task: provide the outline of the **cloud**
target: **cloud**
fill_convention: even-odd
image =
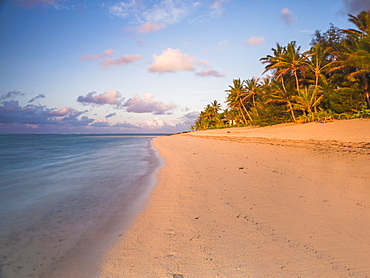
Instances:
[[[114,116],[117,114],[115,113],[111,113],[107,115],[106,114],[105,118],[109,118]]]
[[[151,119],[147,120],[142,124],[140,124],[140,127],[144,128],[153,129],[160,129],[170,127],[174,127],[177,125],[170,121],[166,122],[157,117],[155,119]]]
[[[79,58],[81,60],[98,60],[105,57],[113,55],[115,51],[111,49],[109,49],[100,54],[96,55],[84,55]]]
[[[93,122],[90,126],[99,127],[109,127],[110,125],[110,124],[107,118],[102,118],[104,119]]]
[[[47,97],[43,94],[40,94],[28,101],[28,103],[31,103],[40,98],[44,98]]]
[[[370,0],[343,0],[344,8],[342,11],[344,13],[351,13],[357,15],[357,13],[358,13],[365,10],[369,10],[370,8]]]
[[[122,1],[109,7],[109,13],[114,16],[123,17],[127,17],[133,13],[134,12],[139,10],[140,5],[140,1],[136,0],[132,0],[130,1]]]
[[[130,18],[133,22],[140,23],[146,22],[159,23],[174,24],[178,23],[183,19],[190,15],[193,9],[197,7],[196,3],[199,2],[192,0],[171,0],[149,1],[129,0],[131,1],[122,1],[109,7],[108,12],[110,15],[125,18]]]
[[[188,113],[183,116],[182,120],[184,125],[188,127],[189,127],[194,124],[195,120],[199,117],[199,112],[194,111],[189,113]]]
[[[147,22],[147,23],[140,25],[140,26],[124,28],[130,30],[134,30],[140,33],[146,33],[158,31],[167,27],[167,25],[163,23],[156,24],[156,23]]]
[[[80,57],[79,59],[82,60],[99,60],[105,58],[102,62],[101,64],[101,68],[107,68],[113,66],[118,66],[124,64],[129,64],[137,61],[144,58],[140,55],[126,55],[116,59],[110,57],[116,52],[114,51],[115,50],[109,49],[104,52],[100,54],[96,55],[85,55]]]
[[[30,104],[23,107],[19,105],[18,101],[11,100],[3,102],[0,106],[0,123],[11,124],[15,123],[19,124],[34,125],[38,126],[43,125],[77,125],[75,126],[87,125],[94,121],[94,120],[84,116],[80,119],[77,118],[87,111],[78,111],[74,109],[70,108],[63,108],[58,110],[39,105]]]
[[[130,128],[139,129],[140,127],[126,122],[125,120],[122,124],[122,122],[117,122],[116,124],[112,125],[112,127],[125,128]]]
[[[169,114],[171,110],[175,109],[177,106],[173,104],[164,104],[163,102],[154,100],[154,95],[150,93],[145,93],[142,98],[137,94],[136,94],[131,98],[126,101],[123,105],[123,107],[126,107],[126,111],[128,112],[139,113],[152,113],[156,115],[167,114]]]
[[[125,55],[127,56],[123,56],[117,59],[110,58],[106,58],[103,62],[102,61],[101,68],[107,68],[113,66],[118,66],[124,64],[129,64],[142,59],[144,58],[140,55]]]
[[[208,69],[204,69],[206,70],[203,70],[198,73],[195,74],[201,77],[210,77],[208,76],[217,77],[225,77],[226,75],[225,73],[221,73],[217,71]]]
[[[285,8],[281,10],[281,18],[286,24],[290,24],[294,22],[295,20],[292,15],[292,11],[290,9],[286,8]]]
[[[247,46],[256,45],[260,45],[264,43],[264,37],[252,37],[248,39],[246,43]]]
[[[226,40],[221,41],[219,42],[217,48],[213,51],[219,52],[223,50],[227,47],[228,41]]]
[[[122,96],[118,91],[114,90],[110,90],[109,92],[106,92],[99,95],[95,95],[98,93],[94,92],[90,92],[85,96],[79,96],[76,101],[85,104],[95,104],[102,105],[106,104],[115,105],[119,106],[123,100]]]
[[[52,116],[59,117],[63,117],[69,115],[74,115],[78,113],[83,113],[85,112],[80,112],[70,107],[64,107],[58,110],[49,112],[49,115]]]
[[[208,7],[211,9],[218,9],[220,8],[222,3],[226,3],[230,1],[231,0],[218,0],[216,1]]]
[[[24,96],[24,93],[22,93],[19,91],[11,91],[7,93],[2,97],[1,96],[0,100],[2,100],[14,97],[20,96]]]
[[[56,9],[63,9],[67,8],[64,4],[63,6],[63,2],[67,2],[67,0],[16,0],[17,4],[18,3],[25,8],[33,8],[40,5],[42,6],[55,8]]]
[[[153,54],[154,61],[147,69],[151,72],[156,72],[160,73],[182,71],[194,71],[195,69],[196,57],[189,56],[188,54],[183,53],[178,49],[167,48],[167,50],[164,50],[161,55],[157,56],[158,55]]]

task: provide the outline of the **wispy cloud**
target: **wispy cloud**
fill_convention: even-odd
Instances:
[[[152,113],[156,115],[169,114],[170,114],[172,110],[176,108],[177,106],[173,104],[166,104],[160,101],[158,101],[154,100],[154,95],[151,93],[145,93],[142,98],[140,95],[136,94],[131,98],[126,101],[123,105],[123,107],[125,107],[127,112],[140,113]]]
[[[101,63],[101,68],[107,68],[113,66],[126,65],[135,62],[144,58],[140,55],[126,55],[115,59],[111,57],[115,52],[114,50],[110,49],[109,49],[104,52],[100,54],[94,55],[84,55],[79,58],[81,60],[99,60],[104,59]]]
[[[286,24],[290,24],[294,22],[295,20],[296,19],[292,16],[292,12],[291,10],[287,8],[283,8],[281,11],[281,18]]]
[[[100,54],[94,55],[89,55],[91,54],[81,56],[79,59],[82,60],[98,60],[105,57],[108,57],[114,54],[115,51],[111,49],[109,49]]]
[[[28,103],[31,103],[38,99],[42,98],[46,98],[47,97],[43,94],[40,94],[28,101]]]
[[[26,8],[33,8],[40,5],[57,9],[66,9],[65,2],[68,2],[68,0],[16,0],[17,3]]]
[[[230,2],[230,0],[218,0],[214,2],[212,2],[214,3],[210,5],[209,8],[212,9],[217,9],[221,8],[221,4],[224,3]]]
[[[205,69],[195,74],[201,77],[225,77],[226,75],[225,73],[221,73],[217,71],[210,69]]]
[[[133,63],[139,60],[143,59],[144,58],[140,55],[127,55],[116,59],[110,58],[110,57],[105,59],[102,63],[101,66],[101,68],[107,68],[113,66],[118,66],[124,64],[128,64]]]
[[[0,100],[2,100],[15,97],[20,96],[24,96],[25,94],[19,91],[10,91],[4,95],[0,98]]]
[[[107,92],[97,95],[97,93],[95,92],[91,92],[89,93],[85,96],[80,96],[77,98],[77,102],[79,102],[83,104],[93,104],[102,105],[106,104],[115,105],[119,106],[123,100],[122,96],[118,91],[114,90],[109,90],[111,91]]]
[[[264,43],[264,37],[253,37],[249,38],[246,42],[247,47],[248,46],[255,45],[260,45]]]
[[[218,44],[215,50],[213,51],[219,52],[223,50],[227,47],[228,43],[228,40],[225,40],[218,42]]]
[[[116,16],[125,18],[130,19],[133,23],[137,23],[141,24],[147,22],[158,23],[175,24],[188,17],[192,12],[195,9],[199,6],[199,1],[191,0],[170,0],[148,1],[130,0],[128,1],[122,1],[113,5],[109,6],[108,13],[112,16]]]
[[[133,30],[140,33],[147,33],[154,32],[158,31],[167,27],[167,25],[163,23],[157,23],[159,24],[148,22],[138,26],[124,28],[124,30]]]
[[[107,115],[106,114],[105,118],[109,118],[117,115],[115,114],[117,113],[111,113]]]

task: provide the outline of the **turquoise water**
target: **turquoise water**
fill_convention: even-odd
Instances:
[[[109,238],[117,237],[117,233],[123,232],[125,227],[140,208],[155,182],[154,176],[160,166],[161,162],[151,144],[151,140],[158,135],[143,136],[131,135],[0,135],[0,262],[1,266],[0,277],[34,277],[49,276],[62,265],[66,267],[65,259],[86,249],[102,253],[107,246],[100,243],[107,242]],[[100,244],[97,248],[92,248],[95,241]]]

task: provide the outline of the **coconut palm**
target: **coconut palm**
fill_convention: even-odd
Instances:
[[[282,105],[286,105],[287,107],[286,111],[284,112],[289,112],[293,121],[296,122],[296,117],[295,117],[293,104],[294,104],[294,95],[290,93],[286,89],[280,82],[272,81],[270,84],[269,92],[267,96],[265,96],[265,104],[274,103],[272,104]]]
[[[358,29],[349,29],[341,30],[349,35],[353,35],[357,37],[362,38],[369,37],[370,33],[370,9],[366,11],[363,11],[356,16],[349,14],[349,21],[353,23]]]
[[[262,88],[262,84],[256,78],[252,77],[253,78],[249,79],[244,80],[245,87],[244,85],[245,91],[245,98],[247,99],[251,99],[254,108],[256,105],[256,96],[260,94]]]
[[[330,48],[325,48],[321,45],[320,44],[316,44],[308,51],[305,54],[308,58],[305,63],[306,67],[309,72],[313,73],[315,82],[315,88],[317,91],[319,84],[319,80],[321,77],[321,79],[325,77],[325,75],[330,69],[333,65],[333,61],[330,61],[332,49]]]
[[[307,114],[312,114],[317,112],[317,107],[321,102],[325,96],[322,94],[322,90],[319,86],[319,89],[314,86],[305,86],[304,88],[299,90],[299,95],[293,97],[296,101],[293,106],[298,110],[302,110],[304,114],[309,113]]]
[[[253,121],[250,115],[243,102],[245,95],[245,89],[240,79],[236,79],[234,80],[233,81],[233,86],[229,86],[230,89],[224,91],[229,92],[229,93],[227,97],[226,102],[229,108],[238,110],[243,119],[245,124],[248,122],[245,116],[246,113],[250,121]]]
[[[268,56],[264,58],[260,59],[263,63],[267,63],[264,73],[269,70],[274,70],[273,74],[277,80],[283,79],[285,75],[286,76],[293,75],[295,80],[297,92],[300,88],[299,79],[299,75],[304,75],[306,70],[304,66],[306,61],[306,55],[300,54],[300,46],[297,47],[295,41],[292,41],[285,47],[282,48],[278,43],[278,48],[272,50],[278,55],[274,56]]]

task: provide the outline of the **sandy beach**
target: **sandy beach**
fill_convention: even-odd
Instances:
[[[156,138],[153,143],[166,164],[158,174],[158,182],[145,207],[119,242],[109,253],[100,275],[101,278],[126,277],[172,277],[177,278],[186,277],[370,277],[370,120],[357,119],[326,123],[290,124],[259,128],[237,128],[202,131]]]

